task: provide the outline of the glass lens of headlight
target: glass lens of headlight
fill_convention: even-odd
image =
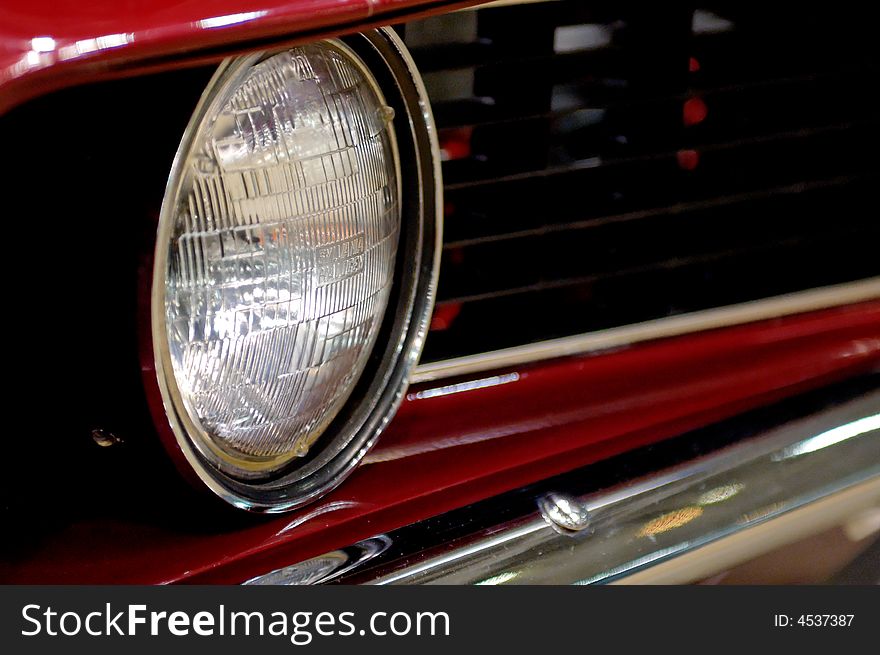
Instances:
[[[173,373],[170,396],[185,409],[180,420],[201,454],[226,473],[244,479],[266,476],[308,451],[344,405],[365,366],[378,333],[389,298],[401,220],[396,142],[390,123],[393,114],[372,77],[353,52],[340,42],[324,41],[269,56],[237,60],[216,75],[183,145],[164,204],[158,249],[165,248],[161,300],[164,305],[164,344]]]

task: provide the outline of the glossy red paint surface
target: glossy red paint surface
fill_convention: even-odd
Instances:
[[[0,565],[2,582],[116,582],[139,583],[178,582],[236,582],[391,529],[719,420],[750,408],[880,366],[880,301],[638,345],[611,352],[582,356],[412,388],[402,408],[364,464],[335,493],[293,514],[256,521],[243,527],[218,526],[218,533],[207,534],[121,518],[75,522],[60,529],[30,553]]]
[[[32,2],[28,0],[1,0],[0,5],[0,113],[30,98],[60,87],[95,78],[179,65],[183,59],[198,55],[203,63],[248,44],[252,47],[274,41],[288,42],[299,37],[338,33],[362,26],[386,24],[405,15],[418,15],[474,2],[431,0],[61,0],[50,2]]]

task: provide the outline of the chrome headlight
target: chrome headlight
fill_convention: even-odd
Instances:
[[[403,45],[389,29],[340,40],[326,40],[278,52],[257,54],[224,62],[209,84],[182,140],[162,205],[154,263],[152,310],[154,354],[160,390],[177,446],[206,485],[229,502],[249,509],[277,511],[294,507],[335,486],[366,452],[395,409],[420,352],[433,299],[440,234],[439,181],[434,130],[421,81]]]

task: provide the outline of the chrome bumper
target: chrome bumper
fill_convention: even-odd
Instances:
[[[376,584],[583,584],[612,582],[679,583],[699,580],[755,556],[826,529],[867,508],[880,506],[880,389],[849,391],[808,399],[756,432],[748,417],[704,431],[702,442],[721,438],[732,443],[683,463],[604,489],[589,491],[592,467],[528,489],[500,496],[436,519],[430,519],[255,578],[249,584],[281,584],[338,582]]]

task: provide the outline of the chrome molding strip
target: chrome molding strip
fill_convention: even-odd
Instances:
[[[415,369],[410,379],[411,383],[423,383],[458,376],[463,376],[532,363],[543,360],[590,353],[648,341],[836,307],[880,298],[880,276],[856,282],[831,286],[666,318],[531,344],[419,365]]]
[[[509,6],[533,4],[552,2],[555,2],[559,0],[493,0],[482,4],[474,5],[457,10],[458,11],[470,11],[482,9]]]
[[[512,493],[482,502],[466,510],[470,522],[487,516],[478,530],[445,539],[425,521],[381,536],[388,547],[353,567],[341,562],[342,574],[330,572],[328,577],[303,575],[328,559],[324,556],[277,571],[249,581],[271,583],[301,580],[380,584],[582,584],[616,582],[690,582],[833,525],[866,508],[880,507],[880,390],[876,388],[814,413],[797,412],[787,422],[681,465],[608,489],[583,495],[563,489],[541,489],[530,501]],[[580,473],[566,476],[569,485],[582,478]],[[507,517],[493,524],[492,515]],[[811,396],[803,402],[813,407]],[[739,428],[749,429],[747,420]]]

